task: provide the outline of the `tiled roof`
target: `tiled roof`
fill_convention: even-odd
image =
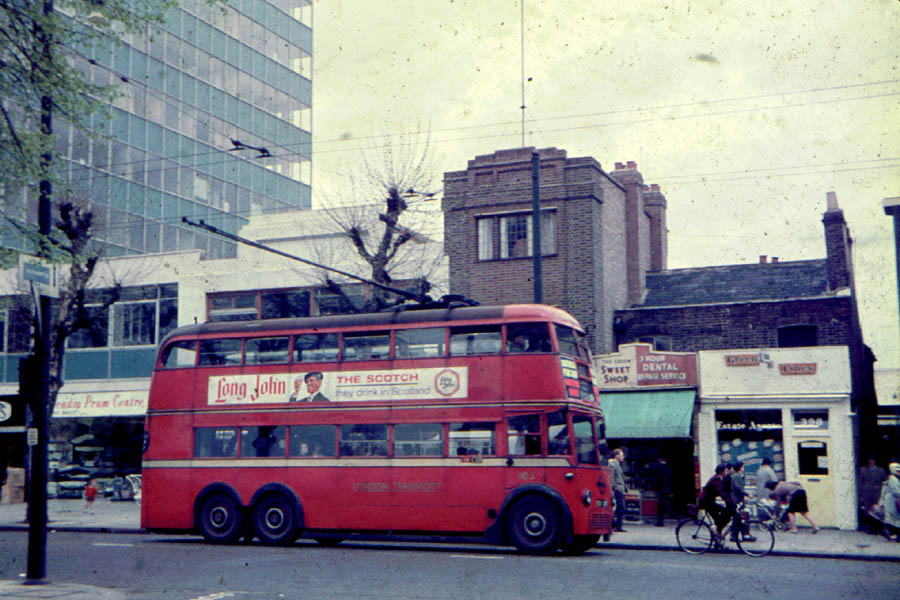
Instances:
[[[647,293],[643,302],[631,306],[634,307],[655,307],[742,302],[758,300],[777,300],[820,296],[828,291],[826,259],[817,260],[718,266],[671,270],[648,273],[646,279]]]

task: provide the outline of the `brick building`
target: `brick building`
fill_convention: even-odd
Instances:
[[[657,185],[646,187],[635,163],[617,163],[614,172],[606,173],[592,157],[569,158],[564,150],[554,148],[536,149],[528,147],[499,151],[470,160],[466,170],[445,173],[443,206],[445,223],[445,246],[449,261],[450,293],[464,295],[485,304],[528,302],[533,301],[532,216],[532,152],[539,155],[543,302],[566,309],[587,328],[594,352],[610,352],[615,348],[612,325],[614,311],[640,299],[646,271],[666,269],[666,202]]]
[[[658,349],[687,352],[749,348],[766,349],[821,346],[846,346],[849,350],[851,374],[851,406],[857,417],[861,453],[874,452],[876,448],[870,446],[875,425],[873,369],[874,355],[864,343],[859,321],[853,276],[852,239],[835,194],[828,192],[827,209],[823,216],[826,257],[821,259],[783,262],[762,256],[758,264],[715,266],[650,272],[646,274],[646,292],[643,298],[615,312],[614,330],[615,343],[650,342]]]

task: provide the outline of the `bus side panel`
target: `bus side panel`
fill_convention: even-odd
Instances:
[[[443,531],[452,532],[484,532],[495,520],[488,517],[488,511],[492,508],[499,512],[503,495],[502,480],[497,470],[506,467],[487,467],[474,462],[463,462],[466,457],[450,459],[459,462],[451,466],[416,467],[414,458],[395,459],[393,474],[394,497],[392,506],[394,527],[399,530]]]
[[[503,363],[503,370],[502,388],[505,394],[505,399],[516,400],[553,399],[564,398],[564,386],[560,364],[558,355],[550,355],[541,357],[524,354],[525,355],[507,355]],[[499,369],[494,375],[495,380],[499,373]]]
[[[371,530],[387,530],[392,528],[392,517],[390,509],[392,487],[387,459],[375,459],[372,467],[356,466],[366,460],[360,459],[350,466],[339,468],[330,507],[317,507],[315,521],[326,523],[323,528],[333,528]]]
[[[190,530],[193,526],[193,505],[196,493],[191,481],[191,470],[184,468],[145,468],[142,472],[141,526],[145,529],[175,529]]]
[[[149,415],[146,421],[145,432],[147,446],[143,456],[143,460],[178,459],[187,459],[193,456],[193,434],[190,415]]]
[[[192,406],[194,402],[195,369],[191,368],[158,370],[153,373],[150,388],[153,394],[148,403],[151,410],[183,409]]]

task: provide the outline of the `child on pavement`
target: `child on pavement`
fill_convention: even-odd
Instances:
[[[85,507],[85,511],[90,514],[94,514],[94,501],[97,499],[98,491],[96,480],[92,478],[88,482],[84,489]]]

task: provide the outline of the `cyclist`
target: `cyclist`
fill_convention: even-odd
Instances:
[[[740,461],[730,464],[731,473],[730,478],[732,501],[734,508],[733,524],[731,532],[731,540],[736,542],[738,539],[739,532],[743,531],[743,540],[752,542],[757,540],[744,529],[745,527],[742,521],[741,511],[736,508],[741,506],[748,495],[745,490],[744,485],[744,464]]]
[[[723,487],[723,482],[728,465],[721,463],[715,467],[715,473],[704,486],[698,500],[698,506],[711,515],[716,526],[717,533],[721,538],[722,532],[734,513],[733,500],[730,493],[726,492]],[[725,502],[726,506],[722,506],[715,501],[719,497]]]

